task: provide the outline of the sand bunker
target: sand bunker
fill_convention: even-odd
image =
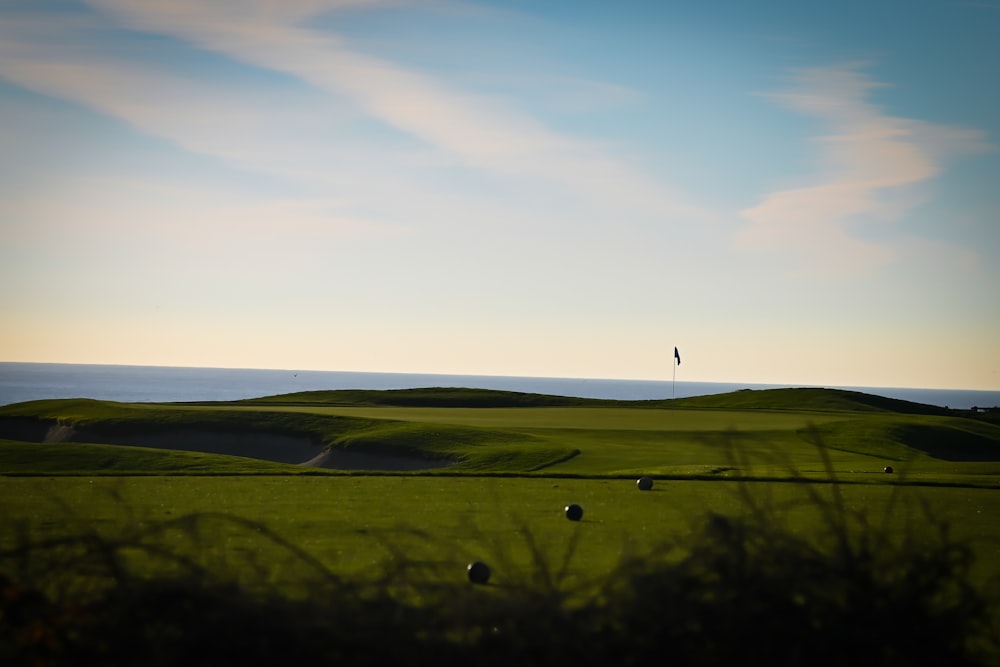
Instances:
[[[277,433],[217,431],[204,429],[186,429],[155,431],[141,431],[111,435],[90,430],[49,423],[41,425],[36,420],[30,429],[27,423],[7,423],[0,431],[11,430],[10,434],[0,432],[0,437],[11,437],[21,440],[51,443],[70,442],[135,446],[238,456],[326,469],[351,470],[410,471],[432,469],[454,465],[455,461],[388,454],[382,454],[324,448],[318,441],[304,436]]]

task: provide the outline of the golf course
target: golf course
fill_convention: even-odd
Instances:
[[[764,664],[779,644],[789,651],[769,664],[796,664],[796,656],[839,639],[839,648],[812,664],[833,664],[850,650],[880,642],[871,664],[889,664],[908,655],[937,656],[951,664],[993,664],[1000,554],[1000,417],[995,413],[971,413],[842,390],[773,389],[658,401],[615,401],[472,389],[431,388],[414,390],[308,392],[221,403],[121,403],[83,399],[42,400],[0,407],[0,581],[9,591],[33,591],[53,610],[34,617],[36,635],[20,634],[10,607],[0,619],[9,656],[94,657],[116,664],[119,649],[78,637],[103,637],[103,624],[127,615],[148,637],[129,649],[131,658],[157,648],[163,663],[204,645],[177,616],[142,625],[150,588],[199,592],[186,605],[246,616],[243,628],[295,633],[273,619],[309,617],[312,630],[330,639],[298,657],[332,656],[357,662],[363,644],[376,662],[393,658],[392,650],[462,660],[488,652],[497,664],[553,657],[541,650],[571,650],[551,634],[557,626],[602,642],[576,645],[578,662],[593,664],[628,645],[636,661],[663,650],[658,638],[672,642],[683,665],[699,650],[708,665],[741,651],[749,664]],[[801,622],[798,641],[767,633]],[[408,638],[393,649],[372,647],[395,632]],[[85,619],[66,619],[64,611],[97,604]],[[341,635],[315,619],[316,610],[339,623]],[[655,604],[638,593],[664,589]],[[583,515],[566,518],[569,505],[578,505]]]

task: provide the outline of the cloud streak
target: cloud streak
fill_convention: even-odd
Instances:
[[[989,148],[983,132],[937,125],[889,115],[869,100],[872,91],[880,87],[855,66],[801,70],[794,74],[792,90],[767,96],[782,106],[825,122],[831,133],[811,139],[821,159],[821,171],[813,184],[777,191],[764,196],[762,201],[740,213],[750,223],[737,234],[737,244],[744,249],[786,252],[798,258],[810,271],[830,274],[865,273],[893,260],[899,246],[874,241],[870,237],[885,233],[887,224],[898,222],[915,204],[910,188],[940,175],[945,158]]]
[[[635,169],[603,146],[552,130],[498,96],[469,93],[415,69],[352,49],[336,32],[310,27],[309,21],[321,15],[388,3],[341,0],[301,0],[297,2],[195,2],[187,0],[166,3],[150,0],[91,0],[90,6],[128,29],[168,36],[262,70],[286,74],[324,95],[326,110],[337,123],[337,115],[371,119],[414,140],[407,160],[417,156],[429,166],[478,170],[522,183],[543,182],[561,188],[563,195],[586,199],[608,211],[617,209],[676,219],[707,218],[706,211],[683,201],[664,184]],[[2,50],[7,59],[0,72],[6,78],[49,95],[61,96],[124,119],[147,132],[166,137],[189,150],[221,156],[242,165],[267,169],[261,156],[275,156],[270,144],[255,152],[253,143],[241,144],[235,139],[236,130],[266,123],[272,128],[295,127],[275,103],[263,103],[263,113],[255,113],[256,105],[227,103],[205,83],[189,80],[189,72],[181,73],[92,53],[93,44],[78,54],[33,47],[29,39],[16,40],[23,31],[6,31],[12,38]],[[277,154],[303,153],[316,159],[285,160],[289,171],[313,165],[323,172],[324,156],[315,156],[323,142],[302,142]],[[232,113],[232,122],[218,128],[206,127],[205,120]]]

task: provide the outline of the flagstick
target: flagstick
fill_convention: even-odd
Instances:
[[[675,398],[675,392],[676,372],[677,363],[676,365],[676,359],[672,358],[673,375],[672,384],[672,399]]]

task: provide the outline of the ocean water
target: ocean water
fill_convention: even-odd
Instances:
[[[495,389],[578,397],[635,400],[678,398],[723,393],[743,389],[765,389],[799,385],[633,380],[383,373],[293,370],[239,369],[26,363],[0,362],[0,405],[47,398],[89,398],[130,402],[167,402],[235,400],[310,390],[343,389],[397,389],[427,387],[461,387]],[[928,404],[962,409],[1000,406],[1000,391],[856,387],[837,387]]]

